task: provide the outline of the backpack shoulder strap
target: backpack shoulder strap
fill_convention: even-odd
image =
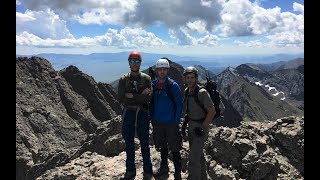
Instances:
[[[203,111],[207,114],[207,111],[202,103],[200,102],[199,97],[199,93],[200,89],[206,89],[202,86],[198,86],[198,88],[197,86],[194,92],[194,99],[197,104],[201,107]]]
[[[188,97],[189,91],[188,93],[189,89],[187,86],[184,90],[184,99],[186,99],[187,95]]]
[[[141,84],[148,86],[149,86],[149,84],[151,81],[151,77],[149,75],[142,72],[140,72],[141,80]]]
[[[165,90],[166,93],[169,98],[172,102],[176,110],[176,103],[174,99],[173,95],[170,90],[171,90],[172,85],[173,87],[174,80],[173,80],[169,78],[169,82],[166,87]]]
[[[130,86],[130,73],[126,73],[128,74],[124,74],[122,78],[124,82],[126,90],[128,87],[128,89],[132,88],[128,86]]]

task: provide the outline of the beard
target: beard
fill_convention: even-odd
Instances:
[[[193,83],[187,83],[187,86],[190,88],[192,88],[196,86],[197,84],[197,82]]]
[[[139,72],[140,68],[138,68],[135,70],[131,69],[131,72],[136,72],[134,73]]]

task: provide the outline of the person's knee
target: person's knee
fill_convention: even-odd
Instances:
[[[148,147],[149,149],[149,138],[144,136],[147,136],[145,135],[143,136],[141,136],[139,137],[141,148],[147,148]]]

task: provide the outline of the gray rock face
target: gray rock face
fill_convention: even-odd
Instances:
[[[218,89],[220,93],[232,106],[241,116],[245,121],[262,121],[275,120],[282,117],[294,115],[299,116],[303,115],[303,111],[295,106],[294,106],[267,92],[266,90],[250,81],[242,75],[238,74],[237,70],[232,68],[228,68],[217,76]],[[247,68],[249,66],[243,66]]]
[[[206,143],[205,150],[205,155],[207,162],[208,170],[208,174],[211,179],[304,179],[304,160],[303,153],[304,145],[300,143],[304,138],[304,118],[292,117],[286,117],[274,122],[260,123],[262,122],[243,122],[241,126],[236,128],[232,128],[220,127],[211,129],[209,135],[209,139]],[[102,155],[93,149],[86,149],[76,157],[69,161],[67,164],[48,170],[36,179],[117,179],[125,173],[125,152],[119,149],[113,151],[119,153],[113,156],[106,155]],[[189,144],[185,140],[181,151],[182,159],[182,178],[186,179],[188,175],[188,154]],[[136,160],[137,174],[136,179],[142,179],[143,168],[142,159],[138,141],[136,141]],[[154,172],[160,167],[160,153],[152,145],[150,148],[153,167]],[[161,178],[173,180],[174,168],[171,153],[169,156],[169,175]],[[99,139],[101,132],[94,135],[96,139]],[[292,143],[288,144],[288,139],[296,139]],[[112,141],[116,137],[111,135],[108,139]],[[101,128],[107,126],[111,127],[109,123],[105,123]],[[103,128],[106,134],[111,128]],[[116,144],[104,145],[110,147],[111,145],[116,147]]]
[[[227,179],[233,178],[233,176],[238,176],[245,179],[280,179],[284,177],[291,179],[302,179],[304,175],[304,118],[290,117],[286,117],[273,122],[267,122],[263,123],[259,122],[242,122],[241,126],[237,128],[226,128],[220,127],[211,130],[209,140],[208,140],[205,148],[208,155],[210,155],[215,162],[212,164],[217,164],[221,166],[210,165],[213,169],[209,169],[211,176],[216,178],[224,176],[227,176]]]
[[[304,63],[303,59],[297,59],[289,62],[272,71],[265,71],[259,68],[258,65],[250,64],[243,64],[236,67],[236,72],[240,75],[247,78],[251,82],[259,82],[260,86],[264,88],[268,92],[271,94],[275,94],[280,91],[279,98],[282,98],[289,103],[303,110],[304,94]]]
[[[16,58],[16,166],[17,170],[16,175],[16,179],[34,179],[34,177],[43,173],[46,169],[56,167],[54,165],[65,162],[61,159],[67,159],[73,152],[79,148],[86,139],[89,134],[94,133],[102,122],[115,117],[121,113],[121,105],[117,102],[117,97],[112,94],[108,88],[98,87],[97,83],[90,77],[80,71],[75,67],[71,66],[58,72],[54,70],[49,62],[45,59],[37,57],[29,58]]]

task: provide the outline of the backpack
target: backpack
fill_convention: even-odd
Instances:
[[[203,85],[201,85],[195,89],[194,94],[193,96],[196,103],[201,107],[203,111],[207,114],[207,111],[204,106],[200,101],[198,95],[199,90],[203,88],[209,93],[211,99],[214,104],[215,109],[216,113],[213,119],[220,117],[221,113],[220,105],[221,99],[219,92],[217,91],[215,86],[213,82],[209,79],[207,75],[206,76],[207,82]],[[185,99],[189,96],[188,91],[189,91],[188,86],[185,90]]]
[[[151,80],[154,80],[156,77],[155,70],[151,67],[149,67],[148,74],[151,78]]]

